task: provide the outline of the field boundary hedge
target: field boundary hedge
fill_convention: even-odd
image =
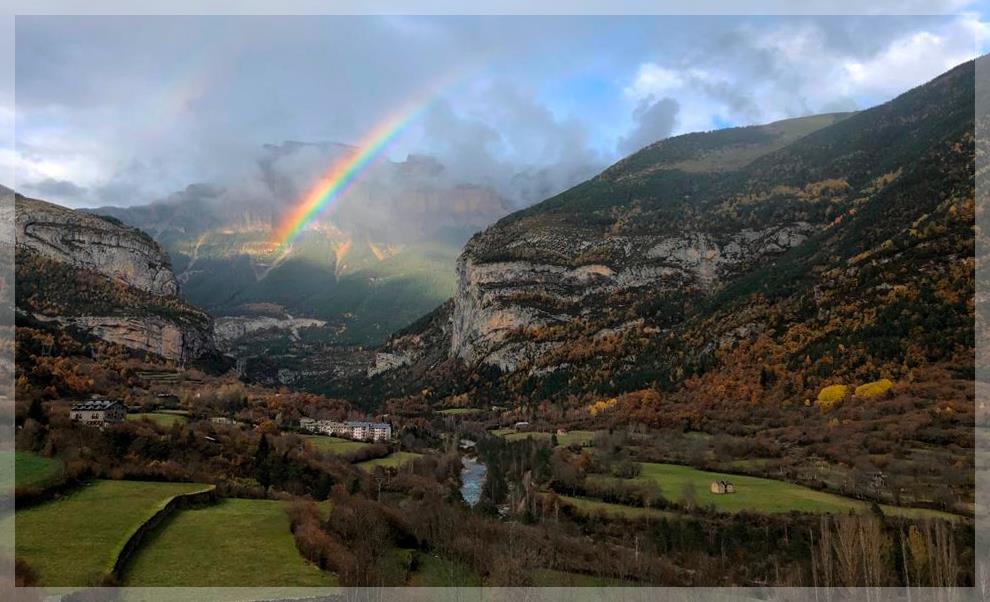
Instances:
[[[218,498],[215,485],[210,485],[207,489],[199,491],[174,495],[170,498],[150,517],[134,529],[115,556],[115,561],[109,577],[116,582],[120,579],[128,562],[140,546],[148,534],[156,528],[177,510],[196,505],[213,504]]]

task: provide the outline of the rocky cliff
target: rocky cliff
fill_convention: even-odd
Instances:
[[[482,361],[509,372],[564,341],[549,345],[546,341],[510,340],[527,331],[566,326],[577,322],[603,318],[607,307],[599,302],[638,291],[645,295],[671,289],[709,294],[738,272],[799,245],[820,228],[802,221],[756,229],[745,228],[737,232],[721,233],[698,230],[668,234],[615,235],[592,231],[564,237],[552,228],[518,233],[511,228],[490,230],[470,242],[457,264],[458,286],[452,313],[451,354],[469,363]],[[499,255],[526,246],[525,254],[538,260],[501,260]]]
[[[157,243],[144,233],[112,219],[75,211],[46,202],[17,195],[15,203],[16,300],[18,310],[41,320],[79,329],[109,341],[179,361],[197,359],[216,352],[211,319],[207,314],[183,302],[168,257]]]
[[[120,222],[87,213],[72,211],[54,204],[18,196],[16,203],[15,229],[17,246],[29,249],[51,260],[90,270],[157,296],[175,296],[178,292],[178,285],[167,256],[156,242],[140,230],[123,226]]]

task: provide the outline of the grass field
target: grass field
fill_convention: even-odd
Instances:
[[[37,574],[41,584],[52,586],[82,586],[96,583],[111,570],[119,551],[132,532],[176,495],[205,490],[208,486],[200,484],[124,481],[95,481],[58,500],[17,511],[15,525],[17,556],[27,561]]]
[[[15,487],[41,484],[57,476],[61,469],[62,465],[60,461],[50,458],[46,458],[32,452],[22,451],[14,451],[14,465]],[[5,482],[3,488],[9,487],[9,483]]]
[[[410,452],[399,451],[382,458],[374,459],[354,464],[362,469],[370,471],[378,466],[389,467],[399,467],[423,455],[421,454]]]
[[[308,563],[298,553],[291,533],[285,502],[273,500],[225,499],[217,504],[181,511],[172,516],[144,543],[127,568],[123,583],[129,586],[239,586],[243,587],[278,586],[320,587],[337,585],[336,577]]]
[[[597,514],[602,512],[607,515],[625,518],[642,518],[646,517],[657,518],[675,518],[679,515],[675,513],[652,508],[647,508],[611,503],[589,498],[559,495],[561,500],[573,506],[583,514]]]
[[[147,419],[160,425],[165,427],[169,427],[176,423],[187,423],[188,417],[182,414],[162,411],[164,412],[139,413],[127,414],[127,421],[137,421]]]
[[[483,410],[476,408],[449,408],[447,409],[439,410],[438,413],[448,416],[452,416],[469,415],[479,413]]]
[[[313,435],[304,437],[308,444],[318,451],[336,455],[344,454],[369,447],[371,444],[360,441],[355,441],[337,437]]]
[[[775,513],[794,511],[817,513],[827,513],[864,512],[869,510],[869,504],[856,500],[782,481],[746,476],[704,471],[680,465],[653,463],[641,463],[642,468],[641,475],[632,480],[659,485],[662,495],[673,501],[681,501],[686,487],[693,486],[696,502],[700,506],[714,505],[716,509],[725,512],[737,512],[745,510],[754,512]],[[932,510],[905,508],[881,505],[886,514],[914,517],[935,517],[957,519],[956,515]],[[713,480],[727,480],[734,484],[737,493],[721,495],[712,494],[708,488]],[[617,480],[610,477],[594,476],[596,480],[609,481]]]
[[[482,578],[468,566],[459,562],[455,562],[442,558],[438,558],[429,553],[419,551],[416,556],[417,568],[410,576],[408,585],[416,587],[478,587],[482,585]]]
[[[550,441],[552,434],[548,432],[524,431],[517,432],[513,429],[499,429],[491,432],[494,435],[503,437],[507,440],[512,441],[524,440],[529,438]],[[562,446],[566,446],[574,444],[579,445],[590,445],[594,438],[596,433],[593,431],[569,431],[563,434],[557,435],[558,445]]]

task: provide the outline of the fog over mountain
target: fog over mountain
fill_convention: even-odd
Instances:
[[[373,165],[339,198],[331,201],[310,227],[318,229],[332,225],[358,237],[366,237],[386,243],[400,243],[426,239],[447,228],[471,232],[485,226],[513,209],[515,205],[492,187],[470,185],[453,179],[443,164],[431,157],[412,155],[402,162],[384,161]],[[332,166],[354,151],[353,147],[341,144],[288,141],[259,147],[256,160],[243,166],[237,179],[227,182],[194,183],[146,206],[138,206],[121,211],[106,207],[96,211],[114,214],[157,235],[173,229],[189,236],[218,228],[272,231]],[[522,179],[544,186],[538,176]]]

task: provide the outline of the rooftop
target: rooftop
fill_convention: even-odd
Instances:
[[[379,428],[386,428],[390,426],[387,423],[377,422],[351,421],[349,421],[346,423],[348,427]]]
[[[79,402],[72,405],[71,409],[74,411],[95,411],[108,410],[116,406],[122,406],[120,402],[109,400],[88,400],[90,401]]]

